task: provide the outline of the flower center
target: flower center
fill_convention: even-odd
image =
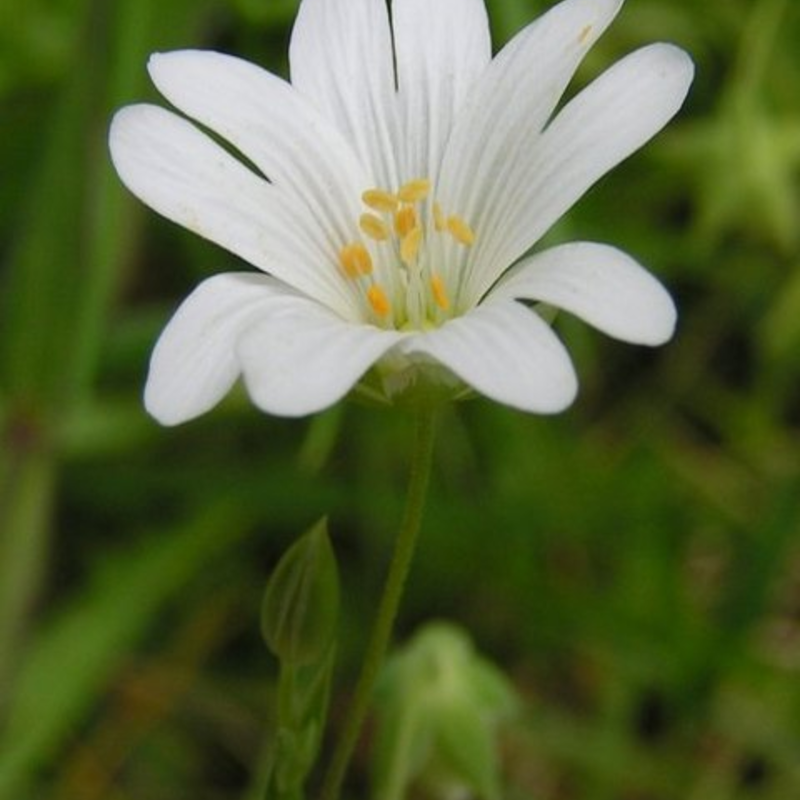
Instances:
[[[432,184],[426,177],[406,182],[394,192],[379,188],[365,190],[361,198],[366,209],[357,222],[363,238],[346,244],[339,250],[339,265],[343,275],[357,286],[365,304],[368,318],[382,327],[421,329],[439,325],[447,318],[451,305],[449,287],[430,257],[433,243],[437,237],[448,237],[460,246],[469,247],[475,242],[475,234],[467,222],[458,215],[447,215],[436,201],[431,200]]]

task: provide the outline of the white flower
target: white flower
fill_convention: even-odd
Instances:
[[[615,16],[623,0],[564,0],[517,35],[493,60],[484,0],[394,0],[389,11],[384,0],[302,0],[290,46],[291,84],[249,63],[216,52],[184,51],[153,55],[148,66],[156,87],[185,117],[153,105],[134,105],[118,111],[109,133],[113,162],[128,188],[156,211],[232,252],[262,271],[225,273],[204,281],[177,310],[154,349],[145,395],[146,408],[165,425],[183,422],[212,408],[241,374],[254,403],[269,413],[292,416],[314,413],[340,400],[373,368],[372,387],[391,397],[420,380],[450,382],[525,411],[547,413],[565,409],[576,393],[576,379],[568,354],[543,317],[521,299],[565,309],[617,339],[648,345],[664,343],[673,333],[676,310],[663,287],[624,253],[606,245],[584,242],[558,246],[531,256],[525,253],[595,181],[657,133],[682,105],[694,67],[685,52],[665,43],[644,47],[618,62],[554,114],[554,110],[583,56]]]

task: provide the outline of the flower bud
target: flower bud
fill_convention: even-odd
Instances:
[[[401,800],[408,795],[411,783],[423,784],[431,797],[473,796],[484,800],[496,800],[500,795],[500,780],[497,759],[497,741],[500,723],[512,714],[518,702],[511,684],[499,670],[476,652],[469,638],[455,626],[435,622],[427,626],[398,654],[390,661],[384,674],[378,697],[379,723],[375,796],[391,800]]]
[[[305,666],[324,658],[335,635],[339,605],[339,585],[336,561],[327,531],[327,520],[323,518],[289,548],[280,560],[267,584],[262,607],[261,622],[262,634],[270,650],[284,663],[296,667]]]

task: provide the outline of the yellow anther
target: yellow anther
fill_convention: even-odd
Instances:
[[[417,220],[417,215],[415,209],[411,206],[403,206],[395,213],[395,230],[397,234],[401,239],[407,236],[418,225]]]
[[[584,27],[581,31],[578,38],[578,43],[582,45],[585,44],[591,32],[592,32],[593,26],[590,24]]]
[[[385,213],[392,213],[397,210],[399,203],[397,196],[384,190],[378,189],[370,189],[362,193],[362,200],[366,205],[374,210]]]
[[[401,241],[400,252],[400,256],[403,263],[407,266],[413,264],[417,257],[422,240],[422,227],[416,226],[403,237]]]
[[[401,186],[397,193],[398,199],[404,203],[415,203],[424,200],[430,192],[431,188],[431,183],[429,179],[415,179]]]
[[[440,205],[438,202],[433,202],[433,217],[435,230],[438,232],[444,232],[447,228],[447,221]]]
[[[367,292],[367,298],[374,312],[380,317],[385,317],[391,312],[391,305],[384,291],[376,284],[370,286]]]
[[[359,226],[363,233],[372,239],[378,241],[386,241],[390,236],[391,232],[389,227],[382,219],[375,215],[370,213],[366,213],[361,215],[359,222]]]
[[[475,240],[475,234],[468,224],[461,218],[455,215],[447,218],[447,227],[452,236],[460,243],[464,245],[469,246],[473,244]]]
[[[372,259],[369,252],[363,244],[356,242],[342,248],[339,253],[339,259],[342,270],[347,277],[354,280],[361,276],[370,274],[373,268]]]
[[[430,280],[431,291],[432,291],[434,301],[439,308],[444,311],[448,310],[450,305],[444,284],[440,276],[435,273]]]

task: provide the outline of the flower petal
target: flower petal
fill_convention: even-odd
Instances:
[[[302,0],[292,34],[289,54],[292,85],[313,103],[317,109],[336,125],[358,154],[365,168],[371,171],[375,182],[386,189],[397,186],[399,179],[395,157],[398,133],[396,120],[395,87],[391,33],[385,0]]]
[[[550,9],[516,35],[495,57],[467,99],[458,117],[444,156],[440,189],[442,202],[457,209],[468,219],[478,220],[478,212],[487,204],[492,205],[495,194],[501,192],[507,181],[506,171],[510,162],[520,157],[520,151],[528,152],[536,136],[541,132],[580,62],[590,47],[611,22],[623,0],[565,0]]]
[[[186,50],[152,55],[149,64],[150,74],[159,91],[179,110],[211,129],[232,144],[260,169],[279,190],[290,190],[291,194],[302,199],[307,209],[306,215],[313,217],[321,228],[337,232],[342,240],[352,237],[352,228],[361,208],[359,199],[367,179],[355,154],[339,132],[312,107],[291,85],[257,66],[241,59],[215,52]]]
[[[266,412],[277,415],[292,417],[315,413],[337,402],[349,391],[370,366],[406,335],[398,332],[382,330],[369,325],[347,323],[326,309],[301,297],[284,297],[277,307],[271,306],[269,315],[247,330],[240,340],[238,348],[246,385],[253,402]]]
[[[574,399],[577,389],[577,380],[568,354],[549,326],[533,311],[514,301],[487,301],[465,316],[456,318],[434,331],[412,337],[401,344],[399,349],[410,356],[428,356],[439,362],[480,393],[494,400],[528,412],[539,413],[556,413],[566,408]]]
[[[529,153],[521,151],[509,160],[502,192],[477,224],[479,238],[471,254],[467,293],[473,302],[482,296],[506,268],[530,248],[599,178],[640,147],[660,130],[679,109],[686,95],[693,76],[693,65],[686,53],[672,45],[656,44],[641,49],[615,64],[566,105],[533,144]]]
[[[668,341],[674,332],[676,317],[675,304],[660,282],[625,253],[610,246],[593,243],[572,243],[552,248],[523,261],[508,273],[491,293],[491,298],[522,298],[544,302],[568,311],[615,338],[637,344],[658,345]]]
[[[453,120],[468,93],[491,60],[491,41],[484,0],[393,0],[392,16],[404,152],[403,165],[404,180],[426,176],[436,181],[444,146],[450,134]]]
[[[334,248],[324,230],[311,222],[270,184],[243,165],[186,120],[157,106],[135,105],[124,108],[115,115],[110,132],[110,148],[115,167],[126,186],[137,196],[160,214],[219,245],[288,284],[328,305],[344,316],[357,317],[359,312],[355,296],[339,272]]]
[[[162,333],[152,353],[145,391],[145,407],[161,424],[174,425],[196,417],[216,405],[231,388],[240,371],[234,344],[244,328],[266,310],[272,298],[285,294],[287,289],[270,277],[251,273],[225,273],[213,277],[200,284],[179,307]]]

